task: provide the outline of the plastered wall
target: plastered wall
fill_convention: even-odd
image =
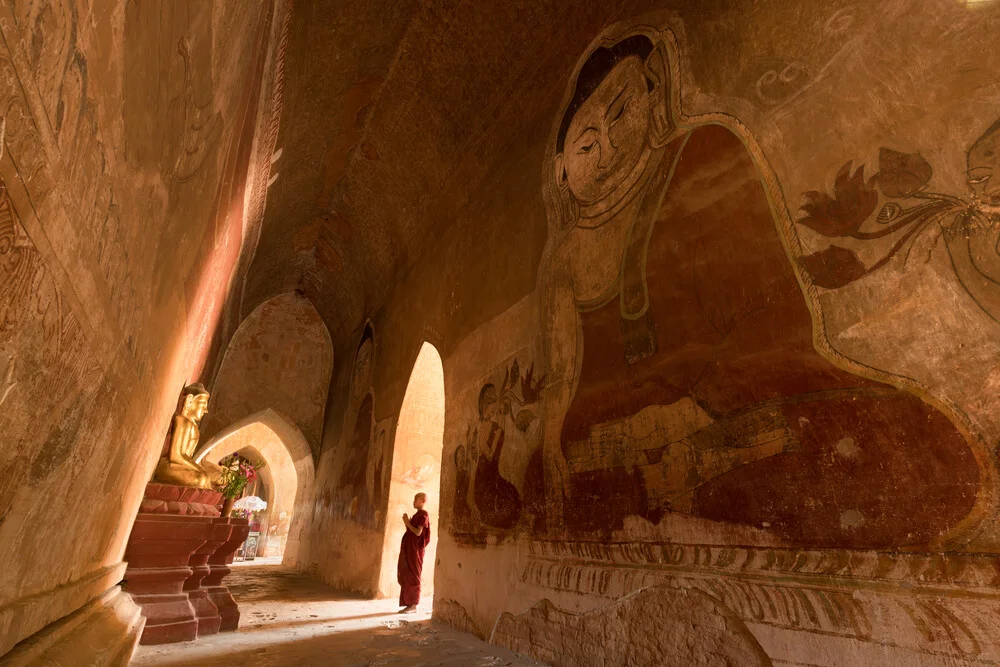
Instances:
[[[86,2],[30,0],[0,4],[3,152],[0,162],[0,377],[0,552],[6,565],[0,575],[0,654],[41,628],[95,599],[123,579],[123,549],[146,482],[150,478],[181,388],[201,378],[211,339],[232,284],[254,208],[263,206],[263,192],[255,188],[260,153],[271,150],[254,142],[255,132],[273,113],[273,35],[283,19],[270,2],[243,7],[209,2]]]
[[[366,136],[381,156],[351,163],[347,183],[373,183],[390,168],[399,180],[416,159],[379,140],[417,127],[391,103],[402,96],[439,118],[422,86],[439,90],[436,104],[469,121],[491,108],[491,124],[469,126],[469,142],[443,143],[430,161],[464,165],[461,178],[430,189],[427,223],[441,230],[422,247],[341,345],[353,353],[367,326],[377,333],[371,422],[391,430],[416,353],[425,339],[442,351],[446,397],[435,616],[556,664],[617,664],[639,632],[642,650],[669,656],[678,646],[652,641],[664,633],[691,638],[696,663],[722,653],[741,663],[847,664],[998,659],[992,629],[997,478],[992,414],[996,201],[992,185],[997,140],[992,35],[1000,8],[941,0],[930,3],[716,4],[698,9],[646,2],[587,9],[550,3],[535,9],[537,28],[497,7],[459,12],[434,30],[427,15],[418,16],[367,120]],[[318,485],[334,494],[362,402],[344,397],[354,374],[342,368],[335,377]],[[458,61],[444,41],[474,40],[488,21],[517,37],[532,64],[484,38],[475,58],[462,59],[466,96],[438,84],[435,73]],[[329,580],[368,591],[370,577],[361,563],[379,547],[350,528],[316,528],[332,544],[351,544]],[[348,224],[362,224],[369,200],[349,199]],[[586,647],[589,624],[610,628],[600,646]],[[399,215],[410,195],[400,187],[399,205],[380,203]],[[702,614],[722,629],[705,635]],[[425,78],[401,80],[418,63]]]
[[[119,582],[125,538],[185,382],[217,384],[218,432],[272,407],[243,392],[239,377],[260,381],[238,327],[276,315],[268,346],[301,347],[308,364],[281,377],[312,380],[280,395],[317,470],[291,562],[329,582],[374,595],[378,586],[396,430],[411,370],[425,341],[441,353],[445,391],[435,599],[437,618],[555,664],[618,664],[633,648],[656,660],[846,664],[996,661],[997,432],[997,158],[1000,154],[995,2],[668,2],[322,3],[240,5],[201,2],[115,3],[30,0],[0,5],[3,135],[0,180],[0,555],[12,565],[0,575],[1,652]],[[312,370],[334,359],[329,385]],[[273,313],[273,296],[303,306]]]

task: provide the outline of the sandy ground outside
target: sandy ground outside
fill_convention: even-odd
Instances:
[[[363,667],[384,665],[478,667],[536,667],[540,664],[484,642],[471,635],[431,621],[431,600],[424,600],[415,614],[399,615],[396,600],[367,600],[350,597],[304,575],[290,570],[271,560],[258,560],[236,564],[227,582],[241,609],[240,630],[202,638],[192,642],[138,648],[130,665],[163,667],[237,665],[268,666],[308,666]]]

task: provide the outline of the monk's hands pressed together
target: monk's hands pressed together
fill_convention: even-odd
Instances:
[[[410,522],[407,512],[402,515],[403,522],[408,525]]]

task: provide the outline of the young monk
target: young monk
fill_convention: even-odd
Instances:
[[[426,501],[426,493],[419,493],[414,496],[413,506],[417,511],[411,519],[405,512],[402,517],[406,530],[402,538],[397,570],[397,580],[401,587],[399,604],[402,608],[399,613],[414,613],[419,602],[422,568],[425,548],[430,541],[431,531],[429,515],[423,508]]]

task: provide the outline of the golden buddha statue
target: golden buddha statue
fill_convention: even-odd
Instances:
[[[182,393],[183,402],[179,412],[174,416],[172,436],[168,455],[160,458],[153,480],[162,483],[209,489],[213,488],[212,475],[194,460],[193,456],[199,443],[199,425],[208,410],[209,393],[202,384],[196,383],[185,387]]]

